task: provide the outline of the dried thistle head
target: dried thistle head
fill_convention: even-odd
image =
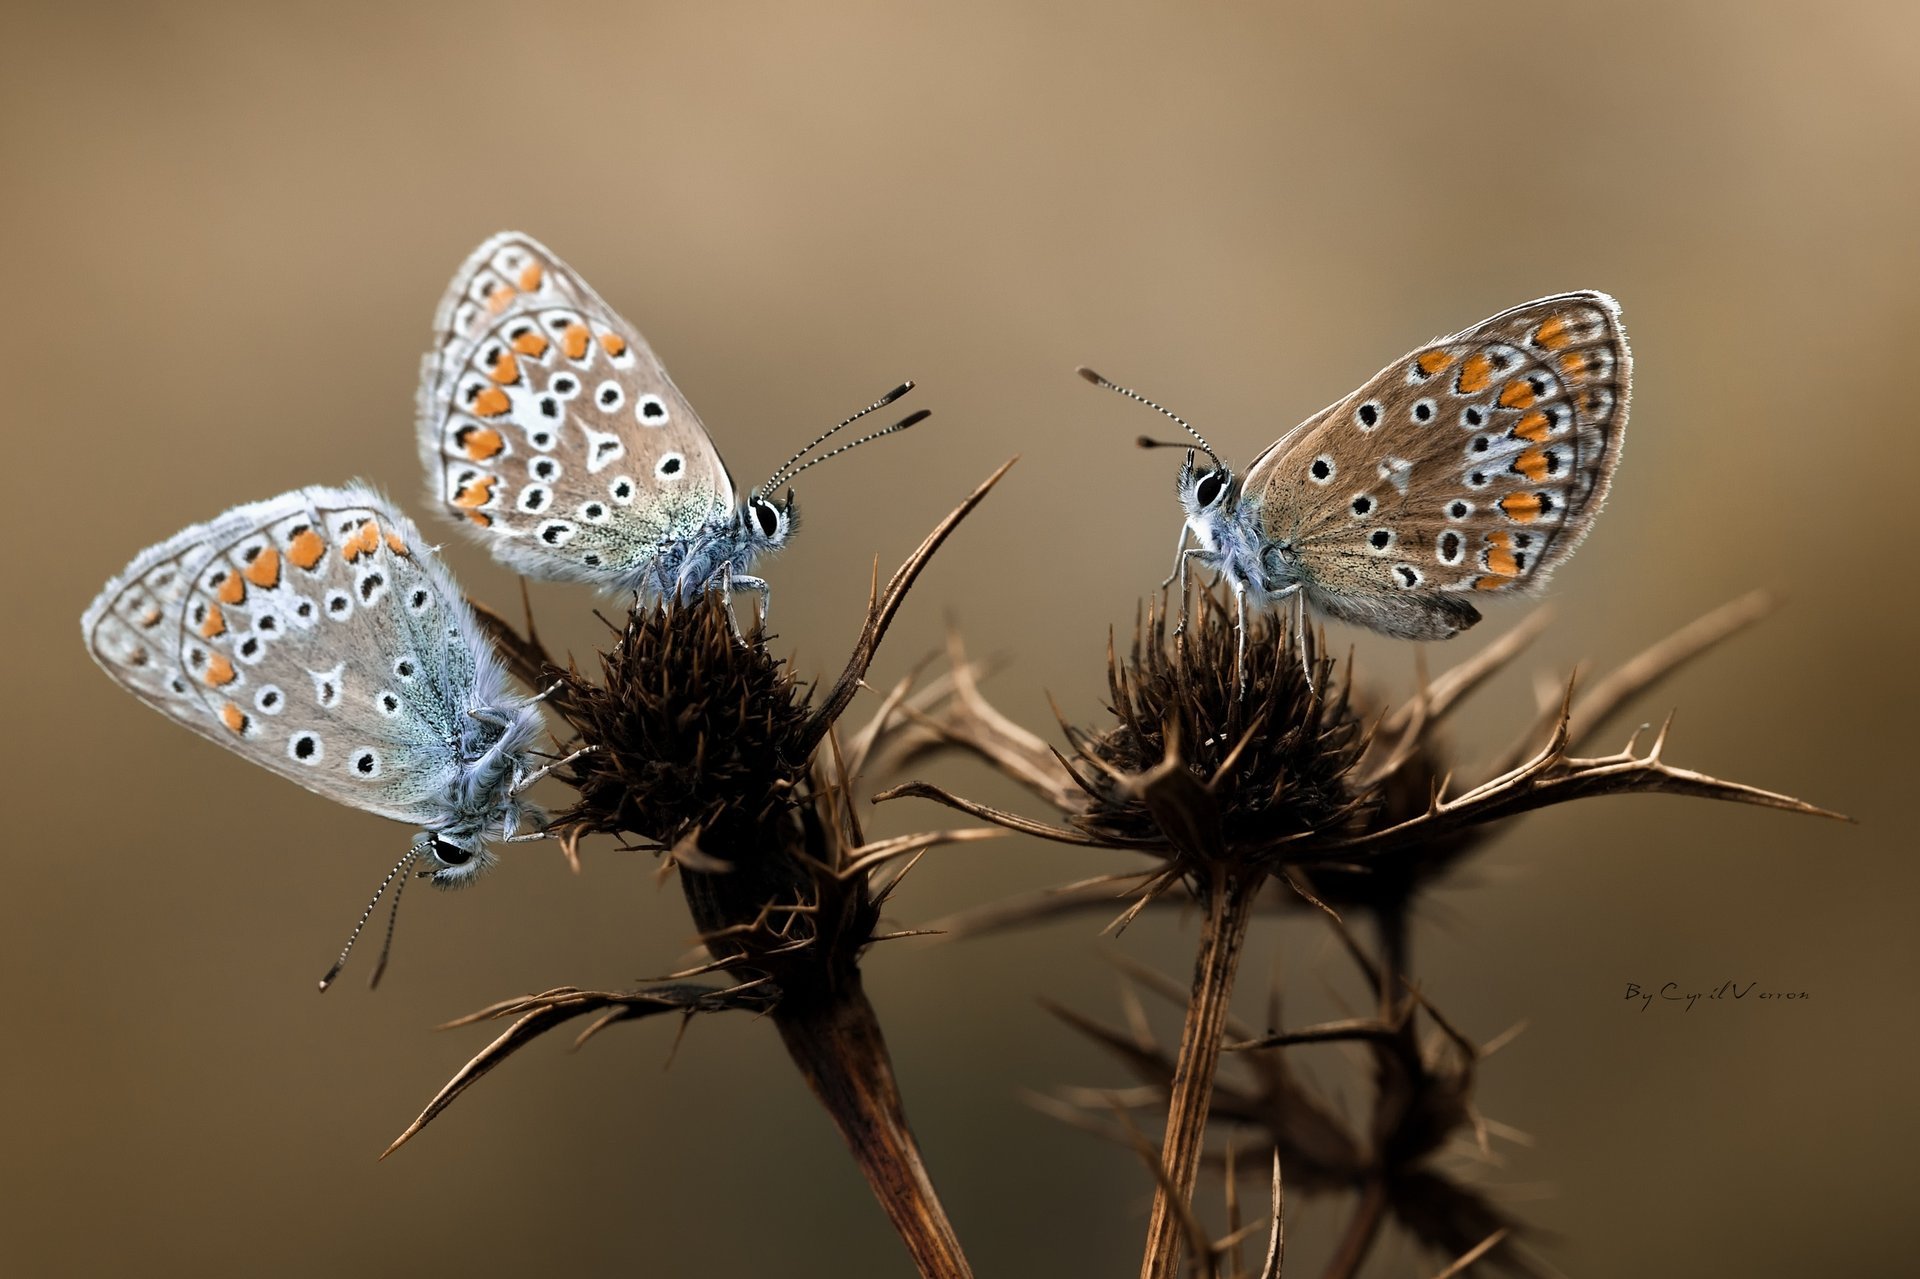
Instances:
[[[1281,616],[1266,613],[1248,620],[1244,655],[1231,606],[1211,593],[1203,593],[1180,634],[1169,640],[1166,613],[1148,608],[1137,621],[1131,648],[1123,659],[1109,646],[1107,675],[1114,723],[1101,731],[1069,733],[1086,777],[1087,803],[1068,820],[1094,838],[1119,843],[1187,842],[1176,830],[1194,819],[1218,827],[1218,850],[1231,859],[1272,845],[1274,839],[1351,822],[1357,803],[1351,774],[1364,749],[1364,734],[1343,682],[1336,682],[1330,661],[1301,657],[1300,640]],[[1163,805],[1156,805],[1148,777],[1180,768],[1204,789],[1205,799],[1185,785],[1188,814],[1173,821]]]
[[[612,648],[601,654],[597,680],[571,670],[560,675],[564,687],[551,699],[582,742],[599,748],[575,763],[568,779],[578,792],[577,802],[554,820],[557,826],[574,831],[634,835],[669,850],[694,831],[763,821],[792,802],[794,788],[808,773],[813,742],[807,694],[785,663],[756,639],[736,638],[725,604],[709,594],[692,601],[635,605]]]

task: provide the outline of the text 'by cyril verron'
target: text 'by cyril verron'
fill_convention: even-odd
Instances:
[[[1758,982],[1739,983],[1731,980],[1707,990],[1688,991],[1678,982],[1667,982],[1655,990],[1631,982],[1626,985],[1625,999],[1640,1001],[1643,1013],[1656,1001],[1679,1006],[1682,1011],[1691,1011],[1698,1001],[1741,1002],[1771,1002],[1804,1001],[1810,999],[1810,993],[1803,991],[1762,989]]]

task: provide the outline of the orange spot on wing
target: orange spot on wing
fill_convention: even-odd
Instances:
[[[461,486],[452,499],[454,505],[471,510],[485,505],[491,498],[496,479],[494,476],[481,476]]]
[[[216,598],[223,603],[234,605],[242,603],[246,596],[246,583],[238,573],[228,572],[216,592]]]
[[[1589,361],[1586,355],[1575,351],[1561,357],[1558,363],[1563,375],[1570,380],[1579,380],[1585,377],[1589,369]]]
[[[618,333],[608,332],[599,336],[600,344],[610,357],[618,358],[627,351],[627,343]]]
[[[158,625],[162,618],[162,611],[155,605],[150,605],[146,611],[140,616],[139,621],[142,628],[150,629]]]
[[[1486,566],[1489,573],[1502,577],[1510,577],[1519,575],[1520,568],[1511,548],[1511,535],[1504,532],[1496,532],[1488,536],[1489,548],[1486,559]]]
[[[200,634],[205,638],[213,638],[225,633],[227,627],[222,610],[216,605],[211,605],[200,629]]]
[[[537,261],[526,266],[519,276],[519,285],[521,290],[525,292],[534,292],[540,287],[544,275],[543,268]]]
[[[480,417],[497,417],[505,414],[511,409],[511,401],[505,392],[496,386],[486,388],[475,397],[470,407]]]
[[[1542,480],[1548,472],[1548,463],[1545,451],[1537,447],[1526,450],[1512,463],[1512,471],[1522,475],[1536,483]]]
[[[1453,363],[1454,357],[1444,350],[1433,350],[1424,353],[1417,358],[1416,364],[1422,375],[1431,376],[1445,370]]]
[[[468,512],[468,517],[479,526],[484,527],[489,527],[493,523],[491,516],[481,511],[475,510]]]
[[[1532,405],[1537,397],[1531,384],[1525,379],[1515,379],[1504,387],[1499,397],[1500,405],[1507,408],[1526,408]]]
[[[1508,584],[1507,579],[1495,576],[1482,576],[1475,579],[1472,589],[1489,591],[1504,589]]]
[[[370,520],[359,526],[343,540],[340,547],[343,558],[350,563],[354,563],[364,556],[372,553],[378,548],[380,541],[380,529],[376,521]]]
[[[1510,518],[1523,523],[1530,522],[1537,518],[1541,512],[1541,502],[1536,494],[1525,492],[1515,492],[1503,497],[1498,504],[1501,510]]]
[[[236,734],[244,733],[249,721],[247,716],[235,703],[229,702],[224,705],[220,715],[222,721],[228,729]]]
[[[516,290],[509,286],[503,284],[498,286],[486,296],[486,304],[492,314],[497,315],[503,312],[517,295]]]
[[[231,662],[223,655],[216,653],[211,656],[202,678],[209,686],[220,687],[232,683],[237,676]]]
[[[500,433],[489,428],[469,426],[457,433],[456,439],[471,460],[486,460],[500,453],[504,447],[504,440]]]
[[[493,381],[502,385],[511,385],[520,381],[520,370],[517,362],[511,353],[503,351],[488,372]]]
[[[559,336],[562,349],[569,359],[577,362],[585,358],[588,352],[591,333],[585,324],[575,323],[568,326]]]
[[[410,556],[410,552],[406,543],[397,531],[391,529],[386,532],[385,540],[389,549],[394,555],[405,558]]]
[[[1533,340],[1536,345],[1548,350],[1557,350],[1569,344],[1572,339],[1563,316],[1553,316],[1540,325]]]
[[[1486,389],[1489,384],[1492,370],[1491,360],[1485,353],[1476,352],[1464,361],[1457,383],[1457,389],[1461,395],[1475,395]]]
[[[244,574],[248,581],[264,589],[273,589],[279,584],[281,573],[281,559],[279,551],[271,546],[263,549],[245,569]]]
[[[325,554],[326,544],[321,535],[311,528],[302,529],[288,544],[288,559],[303,571],[310,571],[319,563]]]
[[[1522,417],[1512,430],[1511,434],[1515,437],[1537,443],[1545,439],[1549,432],[1550,420],[1546,413],[1535,409]]]
[[[535,330],[529,330],[513,340],[513,349],[520,354],[537,359],[544,356],[550,345],[544,336]]]

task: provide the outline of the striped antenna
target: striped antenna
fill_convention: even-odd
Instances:
[[[395,890],[392,909],[385,941],[369,981],[369,989],[376,985],[385,969],[393,938],[400,897],[406,883],[402,873],[419,857],[425,846],[416,844],[385,876],[353,930],[338,958],[317,985],[321,994],[327,991],[344,966],[351,950],[384,895],[398,877],[401,887]]]
[[[811,451],[843,429],[871,413],[896,401],[915,387],[913,380],[907,380],[879,399],[868,405],[819,436],[795,453],[762,485],[753,490],[753,495],[764,496],[806,468],[790,469]],[[887,431],[877,433],[835,450],[807,464],[809,466],[834,454],[903,427],[897,425]]]
[[[1114,383],[1087,367],[1081,366],[1076,371],[1082,378],[1095,385],[1118,393],[1154,409],[1182,427],[1195,438],[1217,467],[1224,469],[1224,464],[1209,444],[1190,423],[1158,403],[1145,397],[1130,389]],[[1158,441],[1151,441],[1144,436],[1140,438],[1141,447],[1169,447]]]

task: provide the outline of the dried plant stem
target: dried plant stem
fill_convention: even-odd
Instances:
[[[925,1279],[971,1279],[972,1272],[935,1191],[907,1119],[878,1018],[863,990],[857,968],[848,970],[832,990],[816,998],[784,998],[772,1016],[787,1049],[815,1095],[836,1123],[875,1195]]]
[[[1379,1232],[1388,1203],[1388,1187],[1385,1177],[1373,1176],[1368,1179],[1335,1254],[1323,1275],[1323,1279],[1354,1279]]]
[[[1173,1080],[1161,1157],[1164,1170],[1153,1204],[1141,1272],[1142,1279],[1176,1279],[1186,1240],[1186,1226],[1201,1157],[1218,1063],[1229,1015],[1230,998],[1254,902],[1266,877],[1264,871],[1213,864],[1204,891],[1207,908]]]

